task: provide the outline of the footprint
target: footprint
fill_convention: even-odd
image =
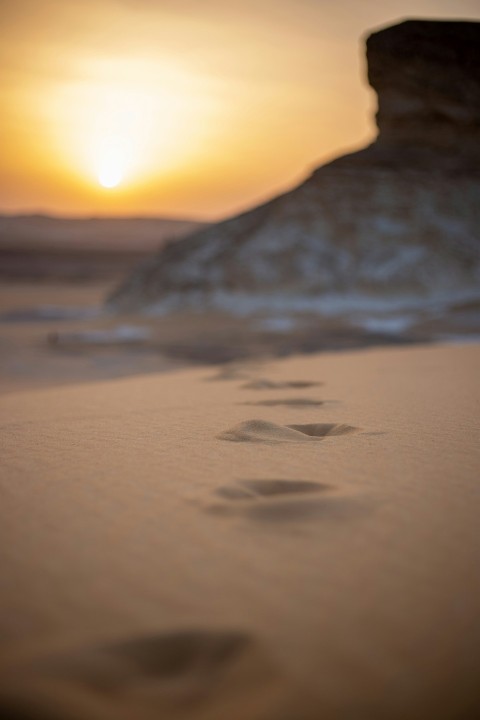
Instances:
[[[255,521],[276,523],[316,520],[334,521],[351,519],[365,512],[365,506],[355,499],[340,497],[328,497],[321,499],[312,499],[296,501],[256,503],[244,509],[244,513],[248,519]]]
[[[9,709],[10,717],[30,717],[26,711],[30,705],[41,712],[34,717],[44,717],[41,711],[43,700],[49,708],[57,705],[55,714],[45,713],[45,717],[59,718],[70,717],[57,703],[70,696],[81,701],[80,708],[95,708],[92,717],[197,717],[197,710],[201,712],[201,717],[224,717],[220,711],[224,703],[241,702],[243,697],[250,697],[252,703],[262,704],[266,695],[279,685],[278,672],[258,641],[247,632],[212,630],[182,630],[148,637],[142,637],[56,656],[29,664],[26,675],[32,682],[33,693],[26,705],[24,692],[18,693],[13,677],[11,692],[0,693],[0,706]],[[51,687],[54,691],[53,696],[48,695]],[[227,704],[225,716],[230,716]],[[39,690],[37,702],[34,693]]]
[[[244,405],[272,407],[278,406],[303,407],[316,407],[325,404],[325,401],[317,400],[306,398],[288,398],[286,399],[270,399],[240,403]]]
[[[234,632],[196,631],[180,631],[116,643],[81,653],[71,658],[62,658],[59,671],[77,679],[97,690],[110,691],[138,683],[139,678],[168,682],[174,679],[191,680],[209,676],[218,672],[236,659],[250,644],[251,638],[246,634]]]
[[[255,442],[272,443],[317,441],[329,436],[341,435],[357,431],[357,428],[343,424],[318,423],[302,425],[288,425],[284,426],[271,422],[256,419],[243,422],[217,435],[217,439],[239,442]]]
[[[260,378],[251,381],[241,386],[244,389],[260,390],[269,389],[284,389],[288,388],[293,389],[303,389],[321,385],[324,383],[309,381],[275,381],[265,378]]]
[[[217,488],[215,492],[220,497],[230,500],[240,500],[251,499],[259,496],[266,497],[290,495],[298,493],[302,494],[307,493],[315,493],[327,490],[331,487],[325,484],[308,481],[296,480],[270,479],[253,479],[251,480],[240,480],[237,485],[228,485]]]
[[[319,423],[314,423],[312,424],[298,424],[288,425],[287,427],[304,434],[305,435],[314,438],[321,438],[329,436],[334,436],[348,434],[358,431],[358,428],[345,424]]]
[[[297,480],[258,480],[241,480],[235,485],[218,487],[215,494],[228,502],[211,504],[207,509],[208,512],[220,516],[240,515],[252,520],[264,522],[290,522],[299,520],[304,521],[321,518],[328,520],[348,519],[365,510],[365,505],[360,503],[358,499],[351,496],[328,492],[320,499],[316,494],[335,490],[332,486],[316,482]]]

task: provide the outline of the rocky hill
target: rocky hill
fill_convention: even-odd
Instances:
[[[109,306],[119,310],[149,309],[163,312],[181,307],[214,308],[236,312],[264,310],[314,310],[330,313],[364,304],[423,305],[471,300],[480,294],[480,23],[409,20],[369,35],[366,42],[369,82],[378,95],[377,137],[373,145],[320,167],[301,186],[255,209],[165,246],[159,253],[141,264],[110,298]]]

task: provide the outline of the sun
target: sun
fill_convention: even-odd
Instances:
[[[95,164],[98,181],[102,187],[109,189],[117,187],[123,181],[129,162],[129,153],[131,142],[128,133],[117,133],[108,133],[98,139],[97,142]]]
[[[106,167],[98,171],[98,178],[99,184],[103,187],[107,189],[111,189],[117,187],[121,182],[123,178],[123,175],[119,169],[114,167]]]
[[[94,173],[100,186],[107,189],[115,188],[131,176],[133,167],[138,160],[142,150],[141,145],[145,130],[145,123],[141,111],[141,104],[136,96],[124,89],[116,88],[105,92],[102,102],[98,103],[91,132],[91,155]]]
[[[178,173],[190,156],[203,155],[204,149],[198,138],[210,135],[209,124],[216,101],[204,108],[204,95],[197,87],[197,81],[184,72],[141,61],[97,60],[85,65],[85,80],[52,93],[52,107],[59,112],[64,109],[66,134],[59,133],[55,138],[59,151],[69,157],[69,165],[77,164],[89,191],[108,202],[108,197],[127,198],[140,187],[156,178]],[[192,124],[192,118],[197,118],[196,124]]]

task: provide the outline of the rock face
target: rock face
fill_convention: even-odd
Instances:
[[[367,39],[368,80],[378,94],[377,141],[363,150],[337,159],[317,169],[309,179],[294,190],[252,210],[169,245],[138,268],[110,298],[110,307],[131,310],[145,308],[162,311],[188,306],[246,312],[264,309],[335,311],[371,301],[401,303],[452,302],[480,296],[480,22],[407,21],[372,34]]]
[[[425,144],[442,152],[448,150],[462,157],[462,161],[479,161],[480,153],[480,24],[467,22],[409,21],[371,35],[367,42],[368,80],[378,96],[378,112],[376,118],[379,131],[378,141],[383,145]]]

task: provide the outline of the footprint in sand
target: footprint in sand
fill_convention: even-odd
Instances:
[[[286,425],[280,425],[267,421],[254,419],[242,422],[216,436],[218,439],[236,442],[280,443],[289,442],[309,442],[322,440],[327,437],[348,434],[358,431],[358,428],[344,424],[321,423]]]
[[[221,486],[215,492],[216,496],[227,502],[214,503],[207,508],[207,512],[220,516],[242,515],[251,520],[278,522],[324,518],[325,519],[347,519],[357,514],[362,507],[357,499],[333,493],[334,488],[326,484],[300,480],[263,479],[239,480],[236,484]],[[320,499],[317,494],[323,494]]]
[[[196,631],[181,631],[163,634],[156,636],[133,639],[82,652],[70,657],[65,657],[51,665],[59,672],[80,681],[96,690],[109,692],[148,681],[167,684],[174,680],[182,680],[188,684],[195,684],[200,680],[205,681],[228,666],[252,644],[252,639],[246,634],[234,632]]]
[[[315,493],[327,490],[331,487],[325,484],[308,481],[298,480],[270,479],[248,479],[239,481],[234,485],[228,485],[217,488],[215,494],[225,499],[232,500],[241,500],[250,499],[258,497],[265,497],[280,496],[309,493]]]
[[[218,708],[227,700],[239,702],[248,695],[254,707],[257,701],[261,704],[274,687],[280,687],[278,672],[258,641],[251,635],[244,632],[213,630],[182,630],[158,635],[136,638],[101,646],[87,648],[37,661],[29,665],[26,676],[32,680],[32,688],[41,690],[37,701],[49,700],[43,696],[42,688],[61,687],[62,693],[56,692],[52,699],[58,703],[64,696],[81,697],[87,708],[98,705],[95,717],[107,716],[112,717],[144,717],[179,717],[197,717],[196,711],[201,709],[201,717],[223,717]],[[12,680],[10,692],[0,692],[0,711],[7,709],[9,714],[1,717],[27,718],[30,706],[38,710],[35,695],[27,699],[16,691]],[[61,707],[52,717],[64,717]]]
[[[244,389],[258,390],[281,389],[303,389],[321,385],[324,383],[309,381],[274,381],[267,378],[258,378],[247,383],[241,386]]]
[[[317,407],[323,405],[328,401],[317,400],[308,398],[295,398],[271,399],[256,401],[248,401],[239,404],[254,406],[263,406],[268,407],[285,406],[297,408],[312,407]]]

